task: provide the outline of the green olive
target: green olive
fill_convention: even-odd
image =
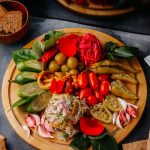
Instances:
[[[51,61],[49,65],[49,69],[50,73],[52,73],[56,72],[60,70],[60,68],[59,64],[55,61]]]
[[[71,57],[69,58],[68,58],[67,62],[67,66],[71,69],[75,69],[78,65],[78,59],[75,57]]]
[[[85,68],[85,67],[84,63],[80,62],[78,64],[78,69],[81,73]]]
[[[63,53],[58,53],[57,55],[56,53],[55,60],[59,65],[61,65],[65,63],[67,58],[66,57]]]
[[[65,64],[61,66],[61,71],[64,72],[68,72],[69,70],[68,66]]]
[[[73,75],[77,75],[79,73],[77,69],[72,69],[68,72]]]

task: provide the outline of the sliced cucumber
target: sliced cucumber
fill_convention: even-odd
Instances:
[[[21,86],[17,91],[18,96],[22,98],[25,98],[30,97],[35,95],[39,95],[45,92],[46,91],[40,88],[39,87],[37,83],[38,82],[31,82],[33,83],[29,83]]]
[[[23,71],[40,72],[41,72],[43,68],[43,67],[42,63],[37,61],[38,60],[31,60],[29,61],[21,62],[17,64],[17,66],[18,70]]]
[[[32,102],[28,103],[25,107],[25,111],[31,113],[37,113],[42,111],[47,107],[49,102],[52,95],[50,91],[46,91],[48,92],[45,92],[42,94],[36,97]]]
[[[31,72],[24,72],[26,71],[20,73],[14,78],[16,79],[12,81],[19,84],[25,84],[36,81],[37,80],[35,76],[35,73]]]

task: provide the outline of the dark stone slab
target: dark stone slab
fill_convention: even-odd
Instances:
[[[148,66],[143,60],[144,57],[150,54],[150,43],[149,45],[150,40],[150,36],[146,35],[135,34],[131,33],[113,30],[102,28],[88,26],[75,23],[72,23],[67,21],[63,21],[52,19],[43,19],[35,17],[31,17],[30,20],[30,27],[28,32],[26,36],[20,41],[15,44],[11,45],[6,45],[0,44],[0,92],[1,90],[2,80],[6,69],[11,59],[11,52],[16,49],[20,48],[32,39],[50,30],[52,30],[70,27],[79,27],[93,29],[104,32],[113,36],[122,41],[128,45],[132,46],[139,47],[139,51],[137,54],[138,58],[140,61],[145,73],[147,80],[148,90],[148,94],[146,107],[143,115],[142,118],[139,123],[129,136],[125,139],[122,143],[130,142],[138,140],[145,139],[148,137],[148,132],[150,129],[150,103],[147,101],[150,101],[150,91],[149,93],[150,85],[150,80],[149,76],[150,72],[150,68]],[[0,133],[6,136],[7,140],[7,142],[8,150],[30,150],[34,149],[16,135],[16,134],[12,128],[7,120],[2,107],[2,103],[1,92],[0,95]]]
[[[29,10],[31,16],[43,17],[48,18],[53,18],[57,19],[66,20],[79,23],[83,23],[89,25],[90,25],[107,28],[124,31],[138,33],[146,34],[150,34],[150,11],[146,10],[138,11],[122,16],[109,18],[95,17],[87,16],[75,13],[65,8],[58,3],[57,0],[43,0],[45,1],[37,0],[21,0],[27,7]]]

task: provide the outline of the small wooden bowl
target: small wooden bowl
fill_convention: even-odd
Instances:
[[[20,2],[16,1],[5,0],[7,1],[0,2],[0,4],[1,4],[9,11],[21,11],[23,16],[23,24],[22,28],[18,31],[12,34],[0,34],[0,43],[9,44],[11,44],[20,40],[26,33],[28,29],[29,25],[29,16],[27,8],[22,4]]]

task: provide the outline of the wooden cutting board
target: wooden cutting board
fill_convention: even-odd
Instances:
[[[114,9],[112,5],[108,5],[102,6],[104,5],[98,5],[94,4],[91,2],[89,1],[88,3],[90,4],[87,6],[82,6],[75,3],[71,3],[69,4],[65,1],[67,0],[58,0],[58,2],[66,8],[68,8],[68,9],[78,13],[86,15],[95,16],[108,17],[121,15],[132,12],[133,10],[134,12],[134,8],[133,7],[129,7],[121,9]]]
[[[38,136],[36,132],[32,132],[30,138],[27,138],[26,133],[22,128],[22,126],[24,123],[24,118],[26,114],[23,110],[22,108],[17,108],[11,111],[7,112],[11,105],[19,99],[19,97],[17,97],[16,91],[19,86],[20,85],[8,82],[8,80],[13,80],[18,72],[15,64],[12,59],[7,69],[3,80],[2,91],[2,100],[4,108],[4,110],[9,121],[12,126],[18,135],[27,142],[33,146],[39,149],[48,150],[46,149],[53,150],[68,150],[72,149],[68,146],[69,142],[64,142],[56,140],[45,139]],[[134,57],[130,62],[126,61],[122,62],[128,65],[129,65],[138,70],[140,69],[142,71],[137,74],[131,74],[138,80],[138,84],[136,85],[127,84],[128,88],[134,92],[139,98],[139,99],[129,102],[139,106],[137,117],[137,118],[131,120],[131,122],[122,130],[113,125],[108,124],[104,124],[110,134],[116,139],[117,143],[121,142],[124,138],[126,138],[131,131],[132,131],[139,121],[141,117],[145,107],[147,95],[147,88],[145,76],[141,66],[138,60]],[[67,29],[63,29],[66,33],[75,32],[87,33],[91,33],[95,34],[102,44],[104,44],[107,42],[112,41],[119,44],[119,45],[123,45],[123,43],[112,37],[104,33],[93,30],[81,28],[65,28]],[[25,48],[31,48],[34,40],[26,45],[25,44]],[[41,40],[43,37],[43,35],[35,39],[36,40]]]

